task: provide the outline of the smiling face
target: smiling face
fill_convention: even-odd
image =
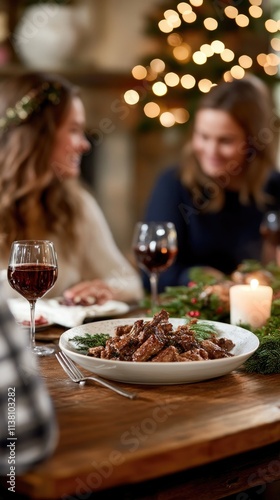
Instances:
[[[85,114],[84,107],[80,98],[75,96],[71,101],[70,107],[65,119],[61,124],[57,130],[56,138],[51,160],[52,167],[58,177],[63,178],[72,178],[80,176],[80,168],[81,158],[84,153],[90,149],[90,145],[84,134],[85,122]]]
[[[192,140],[193,150],[204,174],[211,178],[215,178],[226,172],[229,173],[234,170],[235,181],[239,170],[242,176],[242,169],[245,163],[246,155],[246,139],[245,132],[227,111],[207,108],[198,111],[196,115],[194,126],[194,131]]]

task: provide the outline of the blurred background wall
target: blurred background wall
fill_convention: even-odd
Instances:
[[[80,86],[87,116],[87,133],[93,147],[82,163],[83,175],[100,204],[106,216],[118,244],[125,253],[129,254],[133,226],[143,215],[147,198],[158,172],[177,160],[188,128],[188,122],[197,94],[208,90],[200,86],[202,80],[207,87],[230,71],[249,71],[260,74],[272,87],[277,101],[277,83],[279,74],[280,28],[278,0],[245,0],[241,2],[218,0],[189,0],[189,3],[166,0],[59,0],[54,1],[0,0],[0,78],[12,73],[16,74],[30,69],[51,71],[61,73]],[[159,101],[160,113],[155,119],[143,112],[144,105],[152,100],[152,85],[157,81],[163,83],[169,91],[165,94],[154,95]],[[193,61],[194,54],[217,40],[224,42],[224,47],[213,51],[206,64]],[[196,84],[192,87],[187,81],[183,84],[182,75],[195,75]],[[148,70],[145,77],[139,75],[143,68]],[[164,75],[172,73],[168,85]],[[234,61],[229,51],[236,52]],[[206,26],[205,19],[213,20]],[[234,10],[225,12],[229,6]]]

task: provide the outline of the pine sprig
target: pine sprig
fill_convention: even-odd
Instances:
[[[101,346],[105,347],[106,343],[106,341],[110,338],[110,334],[99,333],[92,335],[88,333],[87,333],[83,336],[75,336],[72,338],[68,340],[71,342],[75,342],[77,351],[86,352],[87,352],[89,348],[94,347]]]
[[[152,313],[158,312],[162,309],[165,309],[171,317],[177,318],[194,317],[201,319],[210,319],[214,321],[224,320],[225,322],[229,317],[229,313],[227,305],[223,302],[217,294],[213,293],[205,294],[205,283],[197,283],[190,286],[180,286],[166,287],[165,292],[160,294],[158,307]],[[146,299],[146,307],[150,308],[150,302]]]
[[[245,370],[249,373],[256,373],[265,374],[280,373],[280,316],[272,316],[262,328],[258,329],[253,332],[259,337],[260,344],[257,350],[245,363]]]
[[[194,332],[195,337],[198,342],[208,339],[212,337],[212,335],[217,335],[217,331],[214,325],[201,321],[201,322],[190,325],[190,330]]]
[[[203,268],[193,268],[192,273],[193,283],[189,286],[167,287],[164,293],[160,294],[160,302],[159,306],[155,312],[165,309],[172,317],[191,319],[195,317],[200,320],[206,319],[207,320],[229,322],[229,311],[226,303],[222,301],[218,293],[205,293],[206,287],[215,289],[215,284],[220,283]],[[271,316],[267,322],[262,328],[255,330],[249,325],[239,325],[244,328],[251,331],[256,334],[260,341],[259,349],[245,362],[245,370],[249,373],[258,373],[263,374],[276,373],[280,373],[280,269],[273,261],[264,267],[259,261],[251,259],[252,260],[244,260],[238,267],[238,271],[244,274],[264,271],[271,276],[271,281],[270,285],[273,289],[274,295],[272,303]],[[200,322],[191,327],[198,330],[201,335],[200,339],[209,338],[209,325],[204,329]],[[150,306],[146,301],[146,307]]]

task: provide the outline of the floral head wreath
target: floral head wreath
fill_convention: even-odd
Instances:
[[[5,130],[11,126],[17,126],[24,122],[34,113],[40,110],[42,104],[48,102],[54,105],[59,104],[61,99],[61,84],[57,82],[50,83],[45,81],[40,87],[31,90],[18,101],[13,108],[9,107],[4,116],[0,118],[0,130]]]

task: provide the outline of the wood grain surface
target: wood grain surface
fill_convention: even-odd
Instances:
[[[138,391],[137,400],[129,400],[91,382],[81,386],[70,381],[57,362],[55,356],[39,359],[40,369],[54,402],[60,429],[59,444],[53,456],[24,476],[17,478],[17,491],[33,499],[50,499],[67,498],[90,491],[97,493],[101,490],[114,488],[125,484],[128,489],[135,483],[149,484],[146,481],[160,481],[162,486],[167,475],[175,475],[177,479],[173,493],[166,487],[159,499],[177,498],[175,494],[176,488],[184,488],[185,493],[193,488],[200,492],[198,497],[184,496],[178,498],[222,498],[222,496],[209,496],[209,480],[206,486],[196,475],[200,469],[212,467],[212,481],[219,479],[219,495],[242,490],[248,478],[260,465],[275,460],[279,465],[273,480],[280,479],[280,375],[263,375],[247,374],[241,369],[221,378],[192,384],[164,386],[148,386],[121,384],[124,388]],[[53,326],[50,330],[50,338],[64,331]],[[243,473],[236,478],[236,468],[243,464]],[[220,473],[224,468],[227,460],[231,462],[230,469]],[[261,484],[262,479],[257,476],[256,484]]]

